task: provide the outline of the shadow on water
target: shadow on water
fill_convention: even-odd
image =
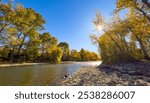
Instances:
[[[0,68],[0,85],[3,86],[14,86],[18,85],[23,86],[35,86],[52,85],[56,85],[60,80],[61,82],[62,76],[63,76],[67,74],[71,75],[72,74],[78,69],[84,66],[97,66],[102,62],[72,62],[74,63],[60,64],[44,64],[29,66],[22,66],[10,67],[6,67]]]

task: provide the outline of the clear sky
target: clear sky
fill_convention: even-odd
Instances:
[[[111,17],[112,13],[115,8],[115,4],[116,0],[14,0],[15,2],[20,3],[25,7],[29,7],[32,8],[41,14],[46,20],[45,28],[46,28],[45,32],[50,32],[52,35],[58,38],[59,42],[64,41],[68,43],[69,43],[71,49],[75,49],[79,50],[82,48],[92,51],[98,52],[96,46],[93,45],[89,37],[90,35],[94,33],[94,26],[92,23],[92,21],[95,16],[95,12],[98,10],[108,19]]]

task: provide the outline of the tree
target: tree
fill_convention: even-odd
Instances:
[[[23,53],[25,62],[26,61],[34,61],[34,62],[38,61],[40,56],[41,56],[39,51],[40,51],[39,47],[42,41],[41,42],[40,37],[35,37],[33,38],[29,38],[31,39],[27,42],[25,44],[24,52]]]
[[[82,47],[79,53],[80,53],[80,59],[81,61],[85,61],[86,59],[86,55],[87,57],[86,52]]]
[[[80,59],[80,55],[78,51],[73,49],[72,51],[71,49],[70,56],[70,60],[73,61],[78,61]]]
[[[93,52],[87,51],[89,50],[84,50],[82,47],[79,53],[80,55],[80,59],[78,60],[83,61],[93,61],[100,60],[99,56],[95,53]]]
[[[150,4],[149,0],[117,0],[116,7],[117,5],[117,11],[116,9],[117,12],[123,9],[128,8],[136,10],[138,12],[144,16],[150,21],[149,11],[150,9]]]
[[[31,8],[26,8],[19,4],[13,5],[15,4],[11,3],[5,4],[0,1],[0,60],[2,61],[17,62],[45,62],[60,63],[62,59],[63,60],[65,61],[70,60],[76,61],[83,60],[83,61],[96,60],[98,59],[98,55],[92,52],[83,49],[83,54],[81,49],[81,54],[76,50],[71,50],[70,52],[69,45],[69,44],[65,42],[60,42],[58,45],[58,38],[54,37],[48,32],[41,33],[42,30],[44,30],[45,19],[41,15]]]
[[[104,22],[104,20],[100,13],[96,14],[96,19],[93,20],[93,22],[97,28],[102,25],[103,27],[102,32],[103,30],[103,34],[101,36],[97,37],[94,35],[91,36],[92,39],[98,44],[100,49],[100,53],[104,63],[111,63],[130,62],[136,60],[145,59],[149,59],[149,54],[148,54],[150,50],[148,47],[150,44],[149,45],[150,36],[149,38],[150,30],[150,24],[149,20],[146,15],[141,14],[136,10],[135,5],[136,0],[125,0],[127,1],[122,0],[118,0],[117,3],[117,10],[123,9],[127,7],[130,7],[130,9],[126,18],[122,19],[118,16],[118,11],[115,15],[111,22]],[[144,10],[148,10],[146,7]],[[137,3],[136,6],[138,6]]]
[[[59,47],[62,49],[63,53],[62,60],[65,61],[69,60],[69,44],[65,42],[61,42],[58,44],[58,48]]]
[[[54,48],[48,50],[48,55],[47,56],[50,62],[55,63],[60,63],[61,61],[61,60],[63,53],[61,48],[56,46],[52,47]]]
[[[129,21],[133,21],[131,22],[133,23],[132,30],[134,33],[131,33],[136,36],[137,41],[138,41],[144,55],[145,60],[146,59],[150,59],[149,55],[148,54],[148,50],[147,52],[146,48],[143,43],[144,41],[143,42],[143,37],[145,34],[149,35],[149,33],[147,32],[148,33],[144,33],[145,29],[144,31],[145,28],[148,24],[149,26],[150,18],[149,14],[150,10],[150,4],[149,0],[118,0],[116,6],[117,4],[117,8],[116,10],[117,12],[121,11],[121,10],[126,8],[130,9],[130,14]],[[138,28],[137,29],[136,27],[141,25],[142,25],[143,25],[142,30]],[[136,31],[138,30],[138,32],[139,33],[135,32],[135,27],[136,28]],[[147,40],[149,40],[149,37],[147,36],[148,37]],[[134,17],[136,20],[133,20]],[[134,16],[131,15],[134,14]],[[135,18],[136,15],[137,18]],[[150,30],[146,30],[147,31],[149,31]]]
[[[2,39],[0,40],[2,45],[6,45],[10,47],[11,49],[11,54],[10,58],[12,61],[14,57],[17,58],[19,57],[21,50],[25,45],[27,40],[28,40],[37,36],[37,38],[39,34],[39,30],[40,30],[44,29],[43,25],[45,22],[45,21],[40,14],[33,10],[34,9],[29,8],[25,8],[20,5],[16,5],[15,7],[12,7],[12,4],[2,4],[1,2],[0,7],[1,15],[0,24],[1,26],[0,31],[0,35]]]
[[[17,6],[14,11],[16,12],[16,14],[14,18],[17,19],[13,21],[15,22],[13,22],[16,27],[18,31],[18,35],[17,33],[18,39],[20,39],[20,43],[18,45],[17,55],[21,54],[20,53],[20,51],[24,44],[27,38],[29,38],[29,39],[33,37],[33,38],[39,35],[39,31],[37,30],[44,29],[43,25],[45,22],[45,21],[40,14],[36,13],[33,9],[29,8],[26,9],[21,6]]]
[[[147,19],[146,17],[141,17],[141,15],[139,15],[135,12],[131,10],[130,9],[130,14],[128,16],[128,21],[130,22],[128,22],[130,25],[130,29],[132,33],[131,33],[133,38],[134,37],[135,37],[137,42],[138,42],[142,51],[144,55],[145,60],[146,59],[150,59],[149,54],[148,56],[148,51],[150,50],[146,49],[147,47],[145,46],[150,44],[149,43],[147,40],[149,40],[150,36],[149,38],[150,30],[149,26],[150,28],[150,23]]]
[[[46,56],[46,54],[49,52],[47,51],[51,51],[49,50],[56,46],[58,41],[57,38],[56,38],[52,36],[51,35],[50,33],[46,32],[40,35],[40,37],[41,42],[40,47],[41,55],[40,60],[45,60]]]

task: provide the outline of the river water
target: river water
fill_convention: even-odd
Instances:
[[[57,81],[58,82],[63,79],[62,78],[63,76],[68,74],[71,75],[78,69],[82,67],[96,66],[100,65],[101,62],[97,61],[98,62],[73,62],[61,64],[40,64],[29,66],[25,66],[7,67],[0,67],[0,85],[3,86],[38,86],[53,85],[57,85]]]

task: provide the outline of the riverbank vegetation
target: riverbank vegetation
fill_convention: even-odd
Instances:
[[[114,15],[110,22],[106,22],[105,19],[100,12],[97,12],[96,17],[93,21],[97,31],[102,30],[103,34],[99,36],[91,35],[93,42],[98,44],[101,56],[104,64],[117,64],[142,60],[142,59],[149,60],[150,60],[150,14],[149,16],[150,8],[150,2],[147,0],[117,0],[116,5],[116,10],[114,11]],[[121,13],[125,13],[122,17]]]
[[[93,68],[94,67],[86,67],[82,68],[75,73],[70,77],[65,80],[62,81],[61,85],[86,86],[92,86],[90,85],[97,86],[115,86],[119,85],[124,86],[149,86],[150,84],[150,14],[149,16],[150,10],[150,1],[148,0],[116,0],[116,9],[113,14],[113,17],[109,22],[105,21],[105,19],[99,11],[96,13],[96,17],[93,21],[94,24],[96,28],[97,34],[95,34],[91,35],[91,40],[92,38],[94,44],[97,44],[99,48],[99,52],[102,58],[102,64],[97,67]]]
[[[88,61],[99,60],[99,56],[96,53],[88,51],[83,49],[79,52],[76,50],[70,50],[69,45],[68,43],[64,42],[62,42],[58,44],[58,39],[48,32],[43,31],[45,30],[44,23],[45,25],[46,21],[42,16],[41,14],[37,13],[34,9],[30,8],[26,8],[19,4],[15,5],[11,3],[5,4],[0,1],[0,62],[8,62],[12,63],[17,62],[47,62],[58,63],[62,61]]]

